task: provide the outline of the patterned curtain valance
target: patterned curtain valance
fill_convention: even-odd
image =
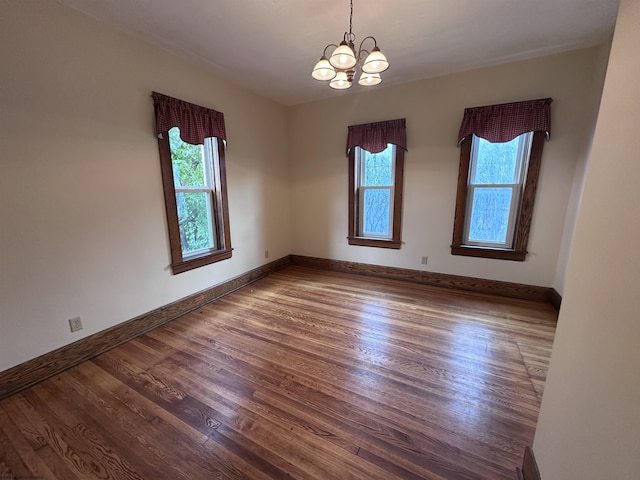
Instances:
[[[181,139],[185,142],[194,145],[203,144],[206,137],[216,137],[222,140],[226,140],[226,133],[223,113],[152,91],[156,117],[156,133],[160,139],[163,133],[174,127],[179,127]]]
[[[400,119],[357,125],[348,126],[348,135],[346,148],[348,154],[351,148],[358,146],[372,153],[379,153],[386,149],[389,143],[394,144],[406,151],[406,119]]]
[[[458,137],[458,146],[469,135],[474,134],[491,142],[507,142],[524,133],[531,131],[545,131],[548,139],[550,135],[551,123],[550,103],[554,100],[551,98],[542,99],[470,108],[465,109],[463,118]]]

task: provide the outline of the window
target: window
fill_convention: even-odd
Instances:
[[[350,245],[369,246],[400,249],[401,243],[400,239],[402,206],[403,170],[406,137],[403,120],[391,121],[349,127],[349,140],[354,141],[357,135],[362,134],[354,146],[348,143],[349,161],[349,231],[348,240]],[[369,141],[363,140],[365,136],[370,136]],[[398,143],[385,142],[392,139]]]
[[[461,130],[461,153],[452,247],[451,254],[522,261],[526,258],[529,233],[545,135],[549,133],[550,121],[549,106],[552,99],[533,101],[467,109]]]
[[[381,152],[374,154],[355,146],[350,155],[350,172],[353,172],[353,190],[351,194],[354,204],[351,209],[353,226],[349,236],[350,244],[394,248],[400,248],[399,238],[402,194],[402,185],[401,174],[403,167],[403,151],[398,149],[395,145],[388,144],[386,149]]]
[[[519,208],[524,177],[529,156],[532,134],[526,133],[508,142],[492,143],[473,135],[467,188],[468,195],[465,218],[464,244],[489,247],[512,248],[516,221]]]
[[[158,138],[171,252],[173,274],[180,273],[228,258],[232,256],[227,202],[224,145],[224,130],[205,128],[196,135],[192,134],[194,125],[184,120],[185,112],[200,120],[200,126],[208,124],[201,115],[213,111],[154,93],[154,101],[172,101],[168,108],[170,113],[178,113],[182,118],[163,123]],[[156,102],[156,118],[168,112],[159,112],[160,108]]]

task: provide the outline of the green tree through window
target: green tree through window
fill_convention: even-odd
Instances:
[[[228,258],[232,255],[227,202],[225,161],[223,142],[213,137],[205,138],[204,144],[194,145],[184,142],[180,137],[179,127],[173,127],[163,134],[159,142],[172,260],[172,269],[175,274]]]
[[[173,127],[169,132],[172,166],[180,232],[181,245],[183,256],[199,250],[215,248],[214,223],[212,217],[212,208],[214,196],[214,191],[205,160],[205,145],[189,145],[180,139],[178,127]]]

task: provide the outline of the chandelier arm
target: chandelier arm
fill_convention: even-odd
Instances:
[[[335,44],[330,43],[332,44],[328,44],[324,49],[323,53],[323,57],[326,57],[327,55],[327,50],[330,46],[331,47],[337,48],[339,46]]]
[[[367,52],[367,54],[370,53],[369,51],[365,50],[362,49],[364,42],[368,39],[372,39],[374,43],[374,48],[378,47],[377,46],[377,40],[372,36],[368,36],[364,38],[363,39],[360,43],[359,49],[359,53],[362,51]]]
[[[356,55],[358,65],[360,65],[363,60],[368,56],[370,52],[366,49],[362,49],[362,43]]]

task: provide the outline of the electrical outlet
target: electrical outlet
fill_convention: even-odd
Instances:
[[[422,256],[421,263],[422,264],[426,265],[428,262],[428,256]]]
[[[267,259],[269,258],[269,252],[270,251],[266,250],[264,252],[264,258]]]
[[[71,332],[75,332],[80,330],[83,329],[81,318],[79,316],[69,319],[69,323]]]

